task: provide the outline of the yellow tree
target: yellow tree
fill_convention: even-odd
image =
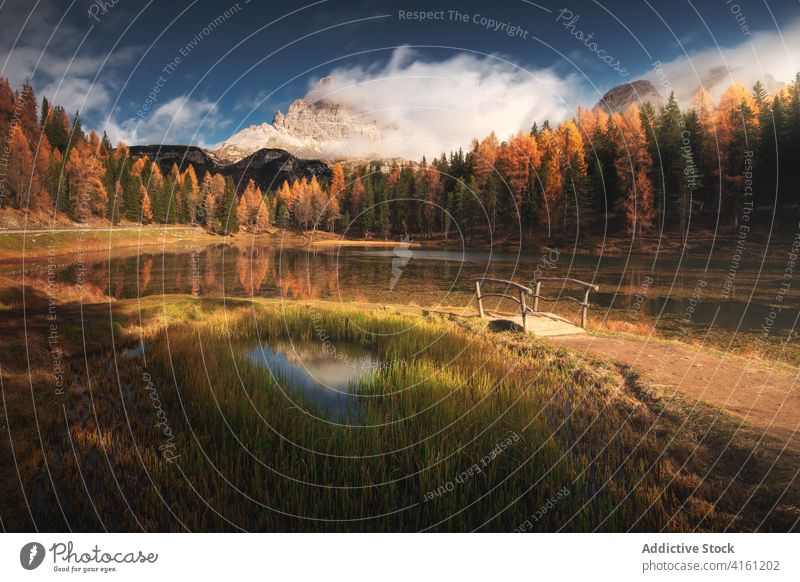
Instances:
[[[605,109],[601,108],[594,108],[590,110],[579,108],[576,117],[577,124],[583,136],[585,142],[593,140],[596,135],[605,131],[608,124],[609,115]],[[599,144],[590,144],[592,147],[597,148]]]
[[[225,190],[225,178],[223,175],[218,173],[213,178],[211,183],[212,187],[212,193],[216,200],[220,200],[224,194]]]
[[[204,223],[208,231],[212,232],[216,231],[216,217],[218,200],[213,190],[209,190],[207,194],[204,196],[203,209]]]
[[[638,236],[641,243],[641,235],[652,228],[656,214],[654,204],[653,186],[649,176],[652,165],[652,159],[647,147],[645,130],[642,124],[638,108],[634,105],[627,110],[624,115],[614,114],[614,120],[622,135],[623,143],[615,163],[615,167],[620,188],[623,193],[622,207],[627,231],[634,236]]]
[[[260,189],[256,187],[254,181],[250,179],[241,196],[237,208],[237,216],[239,223],[242,228],[247,228],[255,223],[257,213],[263,197]]]
[[[266,200],[261,200],[256,213],[255,224],[255,231],[260,233],[269,231],[270,223],[270,211]]]
[[[279,203],[283,203],[290,208],[292,203],[292,190],[287,180],[284,180],[283,184],[282,184],[277,193],[276,199]]]
[[[65,165],[65,171],[72,217],[82,222],[87,220],[91,214],[106,216],[108,196],[103,184],[104,168],[100,160],[92,148],[92,144],[79,140],[70,152]]]
[[[143,156],[144,157],[137,158],[131,165],[131,173],[135,176],[141,178],[143,172],[146,166],[146,162],[147,158]]]
[[[313,219],[313,215],[314,211],[312,201],[310,184],[306,178],[301,179],[303,180],[295,181],[292,186],[292,192],[294,197],[293,204],[294,213],[297,223],[306,231],[310,223]]]
[[[562,182],[563,190],[562,197],[564,209],[561,214],[563,227],[566,231],[568,225],[582,224],[587,225],[591,222],[590,202],[588,198],[587,183],[587,167],[585,159],[585,149],[583,135],[574,121],[566,120],[557,127],[557,135],[561,169],[563,178]]]
[[[245,197],[244,193],[240,196],[237,208],[237,219],[241,228],[247,230],[249,223],[249,209],[246,197]]]
[[[538,135],[538,143],[541,154],[541,161],[538,174],[542,196],[541,203],[538,208],[540,223],[547,224],[549,229],[562,223],[562,215],[564,207],[563,200],[563,177],[560,157],[561,153],[557,137],[554,131],[547,126]]]
[[[52,207],[52,200],[48,189],[52,181],[52,149],[49,141],[46,135],[42,134],[38,146],[34,163],[34,170],[31,185],[31,190],[29,202],[29,207],[34,210],[44,210]]]
[[[6,172],[6,181],[10,191],[9,198],[18,204],[23,204],[27,198],[28,188],[33,175],[34,161],[27,140],[20,125],[14,123],[11,127],[7,147],[8,151],[7,158],[8,168]],[[5,192],[0,191],[4,195],[0,199],[0,206],[4,203]]]
[[[722,187],[720,212],[736,224],[742,211],[740,207],[744,199],[744,174],[747,170],[747,160],[752,157],[758,135],[758,109],[752,94],[741,84],[735,83],[728,87],[721,99],[716,114],[716,123],[720,155],[720,168],[722,172]]]
[[[439,170],[432,164],[427,167],[422,178],[424,186],[425,203],[422,208],[423,227],[431,234],[436,229],[436,217],[439,213],[442,206],[442,200],[444,187]]]
[[[498,139],[493,131],[492,133],[475,146],[474,154],[473,171],[477,183],[482,189],[486,184],[489,176],[495,172],[495,164],[499,149]]]
[[[513,196],[516,211],[522,215],[523,207],[527,207],[531,201],[530,197],[532,180],[535,175],[535,169],[541,164],[541,157],[536,139],[528,133],[519,133],[511,138],[508,143],[501,146],[496,160],[497,166],[504,176]]]
[[[692,105],[697,112],[699,124],[702,130],[704,139],[701,154],[707,163],[707,167],[717,170],[719,163],[719,151],[717,143],[719,137],[717,134],[717,108],[710,93],[705,88],[701,88],[692,100]]]
[[[148,191],[142,183],[139,187],[141,200],[142,218],[142,222],[146,224],[152,221],[153,217],[151,200]]]

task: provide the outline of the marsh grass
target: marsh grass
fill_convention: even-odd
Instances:
[[[152,298],[136,306],[124,301],[113,305],[122,320],[114,329],[117,346],[146,342],[144,359],[115,357],[109,347],[71,364],[72,379],[66,415],[53,421],[46,434],[47,449],[38,475],[28,493],[38,525],[51,529],[149,531],[419,531],[511,531],[528,523],[533,531],[707,531],[764,529],[785,531],[797,526],[798,494],[792,482],[798,459],[743,430],[710,407],[670,397],[643,385],[634,375],[603,361],[588,362],[520,333],[490,333],[481,322],[431,314],[264,300],[197,301],[184,298]],[[369,347],[384,365],[359,380],[357,399],[364,413],[359,427],[338,425],[248,356],[242,346],[279,340],[328,343],[334,351],[352,343]],[[171,463],[159,449],[167,441],[142,378],[151,378],[172,437]],[[564,487],[570,492],[537,521],[531,518]],[[53,495],[50,479],[59,486]]]

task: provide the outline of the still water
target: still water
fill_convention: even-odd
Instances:
[[[355,247],[309,249],[217,244],[153,250],[120,249],[87,257],[81,265],[69,257],[59,258],[50,268],[51,276],[66,284],[84,283],[84,290],[120,299],[157,294],[188,294],[199,297],[249,296],[392,304],[414,304],[425,307],[462,307],[466,313],[475,313],[475,280],[485,277],[511,279],[531,287],[534,275],[578,278],[599,285],[600,291],[591,295],[590,324],[617,321],[653,325],[665,336],[715,337],[719,346],[762,335],[772,342],[784,342],[798,315],[798,293],[785,289],[785,257],[743,259],[734,265],[729,256],[720,259],[637,256],[574,255],[556,250],[523,253]],[[0,275],[45,285],[48,275],[47,260],[17,265],[0,265]],[[577,295],[579,290],[548,282],[543,288],[543,294],[560,300],[542,306],[578,320],[576,305],[562,299],[566,295]],[[764,334],[765,322],[769,324],[769,334]]]
[[[357,380],[373,372],[378,365],[375,354],[361,346],[338,343],[335,351],[327,351],[320,342],[287,341],[275,341],[245,348],[249,360],[268,369],[271,375],[292,393],[286,395],[297,406],[315,416],[318,410],[337,422],[350,424],[358,422],[362,419],[361,409],[357,396]],[[312,405],[309,410],[306,404]]]

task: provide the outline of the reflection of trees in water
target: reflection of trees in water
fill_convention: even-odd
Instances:
[[[260,290],[269,273],[271,264],[269,250],[254,248],[249,252],[242,252],[236,260],[237,279],[239,284],[245,292],[247,296],[252,297],[258,296]]]
[[[133,254],[87,263],[84,271],[76,264],[58,266],[57,279],[63,283],[58,292],[72,297],[78,290],[77,283],[82,281],[85,293],[108,295],[121,299],[161,293],[177,293],[211,297],[227,295],[278,297],[290,299],[325,299],[402,304],[468,306],[474,299],[474,279],[485,277],[514,280],[530,286],[535,267],[533,262],[482,262],[412,259],[406,264],[395,286],[391,288],[393,255],[373,256],[354,251],[323,251],[219,244],[201,248],[194,252],[155,252],[151,254]],[[584,280],[594,280],[602,289],[591,297],[597,317],[654,323],[659,319],[659,325],[675,326],[689,307],[698,279],[709,281],[693,311],[692,323],[698,325],[714,321],[717,305],[714,283],[726,265],[714,265],[715,271],[704,272],[695,264],[682,265],[676,277],[677,263],[666,261],[661,270],[653,274],[651,262],[621,259],[581,258],[549,275],[567,275]],[[753,299],[761,302],[729,300],[722,305],[716,323],[733,328],[744,314],[743,327],[759,328],[780,283],[777,277],[762,276]],[[553,282],[542,287],[546,297],[567,296],[582,297],[581,290]],[[46,289],[46,264],[30,266],[25,280]],[[542,303],[541,308],[570,316],[576,313],[576,304],[564,301]],[[751,290],[750,281],[746,280],[740,286],[736,298]],[[790,325],[789,309],[778,324]],[[793,306],[797,304],[796,298],[786,298]],[[74,292],[65,292],[65,286],[73,286]]]
[[[139,293],[144,294],[148,286],[151,279],[152,269],[154,261],[151,256],[147,256],[142,259],[141,263],[140,276],[140,282]]]
[[[275,268],[274,277],[274,286],[279,296],[294,299],[312,299],[332,297],[336,294],[337,286],[337,257],[332,255],[302,252],[294,253],[283,252],[280,257],[280,269]]]
[[[222,283],[221,270],[224,264],[219,250],[212,247],[207,247],[202,254],[202,258],[201,262],[203,266],[203,287],[202,294],[205,296],[211,296],[220,295],[224,288]]]

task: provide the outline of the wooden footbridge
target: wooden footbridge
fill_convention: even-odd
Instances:
[[[555,336],[585,333],[588,322],[589,296],[591,291],[599,291],[598,285],[571,278],[541,277],[535,280],[535,290],[509,280],[485,278],[475,281],[477,302],[480,318],[497,322],[507,322],[525,331],[538,336]],[[568,320],[553,313],[539,311],[539,301],[554,302],[561,300],[570,300],[576,302],[581,308],[581,325],[577,326]],[[568,284],[583,288],[583,298],[581,299],[567,295],[555,297],[545,297],[541,294],[543,282],[561,282],[562,288]],[[519,305],[519,314],[507,314],[484,310],[483,299],[488,297],[496,297],[515,302]],[[502,292],[486,292],[482,290],[482,285],[505,286]]]

